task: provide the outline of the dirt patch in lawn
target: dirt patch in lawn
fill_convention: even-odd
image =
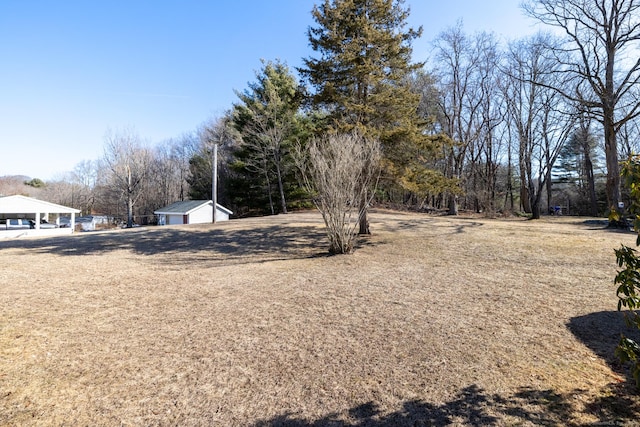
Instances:
[[[455,218],[377,211],[370,218],[373,235],[361,240],[359,249],[349,256],[327,256],[324,230],[318,213],[291,214],[208,225],[148,228],[102,233],[81,233],[66,237],[0,241],[0,425],[254,425],[258,426],[573,425],[596,423],[632,424],[640,414],[640,399],[630,384],[626,368],[618,365],[612,353],[621,331],[627,332],[620,314],[616,312],[614,247],[635,242],[634,234],[607,230],[597,222],[559,217],[538,221]]]

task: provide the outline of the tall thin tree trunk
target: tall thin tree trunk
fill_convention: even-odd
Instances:
[[[547,173],[546,182],[547,202],[547,206],[548,212],[551,210],[552,206],[552,186],[551,171],[551,167],[549,166]]]
[[[452,215],[453,216],[458,215],[458,197],[454,194],[449,194],[447,202],[448,211],[448,215]],[[458,176],[457,169],[458,169],[456,157],[452,147],[450,156],[451,160],[450,170],[453,178]]]
[[[478,187],[478,173],[475,169],[476,166],[474,166],[473,176],[473,180],[472,185],[474,197],[474,209],[476,213],[481,213],[482,207],[481,209],[482,202],[480,199]]]
[[[127,228],[133,228],[133,206],[132,185],[132,179],[131,172],[129,168],[127,168]]]
[[[281,204],[282,213],[287,214],[287,208],[285,194],[283,186],[283,183],[281,171],[279,162],[276,162],[276,168],[278,184],[279,191]]]
[[[180,172],[180,180],[179,195],[179,199],[180,201],[184,201],[184,196],[185,192],[184,185],[184,178],[182,170]]]
[[[525,178],[520,178],[523,179],[521,186],[520,195],[522,208],[525,213],[531,213],[532,209],[529,196],[530,194],[526,184],[524,180]]]
[[[598,215],[598,208],[595,187],[595,179],[593,171],[593,166],[590,155],[588,145],[584,151],[585,161],[585,169],[587,177],[587,183],[590,201],[590,213],[593,217]]]
[[[132,228],[133,226],[133,200],[130,193],[127,196],[127,228]]]
[[[268,169],[266,165],[266,160],[265,163],[264,172],[267,185],[267,190],[268,194],[269,204],[272,216],[273,215],[275,215],[275,212],[273,200],[271,186],[270,177],[269,179]]]
[[[359,231],[359,235],[367,235],[371,234],[370,231],[368,219],[368,201],[367,192],[365,191],[362,198],[360,202],[360,208]]]
[[[521,134],[519,139],[520,143],[519,150],[519,161],[520,183],[520,203],[524,212],[527,213],[532,213],[531,201],[530,197],[531,193],[528,187],[529,180],[527,179],[530,174],[527,174],[529,165],[527,163],[528,156],[527,155],[527,136]]]
[[[513,183],[513,168],[512,161],[511,142],[507,145],[508,149],[507,180],[507,185],[505,199],[505,210],[510,202],[510,209],[511,213],[514,209]]]
[[[605,113],[603,122],[605,138],[605,150],[607,170],[607,178],[606,185],[608,208],[614,210],[618,210],[618,205],[621,200],[620,185],[620,170],[618,158],[616,135],[614,127],[613,110],[609,113]]]
[[[614,77],[615,53],[618,46],[610,45],[607,48],[607,60],[605,74],[605,90],[602,102],[603,122],[605,145],[605,153],[607,169],[607,180],[606,185],[609,208],[618,211],[618,207],[621,200],[621,194],[620,185],[621,181],[616,134],[615,110],[616,106],[614,84]]]

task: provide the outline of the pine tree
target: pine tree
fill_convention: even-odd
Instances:
[[[403,7],[403,0],[326,0],[320,5],[313,8],[312,15],[318,26],[309,29],[308,36],[311,46],[320,57],[304,59],[304,66],[299,71],[315,91],[312,96],[312,104],[327,114],[328,131],[345,133],[356,130],[366,137],[379,139],[383,146],[384,168],[387,177],[399,184],[407,170],[415,174],[416,162],[423,158],[433,143],[424,131],[427,123],[417,115],[421,95],[411,91],[409,80],[410,74],[423,65],[411,61],[411,42],[421,35],[422,29],[405,28],[410,9]],[[368,234],[367,218],[365,214],[360,223],[360,234]]]
[[[269,209],[272,214],[276,212],[287,213],[287,197],[290,192],[299,190],[293,175],[290,147],[298,132],[301,121],[298,114],[302,99],[297,82],[287,66],[281,62],[263,61],[263,68],[256,75],[257,80],[249,84],[248,90],[236,93],[241,102],[235,104],[231,113],[231,123],[238,133],[240,141],[238,149],[235,153],[234,167],[248,182],[259,183],[268,199]]]

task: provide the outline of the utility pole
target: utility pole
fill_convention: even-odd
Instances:
[[[213,213],[212,222],[216,224],[217,200],[217,153],[218,145],[216,142],[213,146],[213,160],[212,183],[212,193],[213,209]]]

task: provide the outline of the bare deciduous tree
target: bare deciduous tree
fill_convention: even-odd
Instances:
[[[356,229],[367,208],[362,206],[361,201],[372,195],[377,181],[381,151],[379,140],[365,138],[355,132],[349,134],[332,134],[319,139],[312,140],[308,145],[305,153],[298,153],[296,157],[303,176],[305,188],[312,195],[315,204],[322,214],[326,227],[330,245],[329,249],[330,253],[341,254],[353,252],[356,235]]]
[[[97,161],[85,160],[80,162],[75,166],[71,176],[74,193],[72,198],[74,202],[71,206],[76,207],[81,210],[83,214],[91,214],[93,210],[93,206],[95,202],[95,195],[94,190],[96,185],[98,165],[97,167]]]
[[[123,196],[126,202],[127,214],[127,228],[133,227],[133,207],[142,193],[143,184],[147,174],[151,156],[149,150],[143,146],[139,137],[131,128],[118,131],[107,131],[105,136],[104,159],[106,165],[111,174],[110,180],[112,188]]]
[[[281,213],[288,213],[286,179],[292,165],[289,149],[297,126],[297,116],[301,98],[298,83],[285,64],[280,62],[263,61],[263,68],[255,74],[257,81],[249,84],[249,88],[243,92],[236,92],[241,102],[234,105],[232,112],[232,122],[240,137],[237,156],[244,164],[247,171],[260,175],[259,179],[264,178],[272,215],[275,211],[271,185],[277,186]]]
[[[176,201],[177,200],[184,201],[189,192],[189,185],[188,181],[189,173],[189,161],[197,151],[199,147],[199,140],[195,134],[191,133],[185,133],[176,141],[171,150],[171,158],[177,170],[179,183],[179,187]]]
[[[507,59],[505,74],[510,80],[503,90],[507,105],[509,124],[517,141],[518,160],[520,175],[520,187],[521,202],[525,212],[531,213],[534,219],[539,218],[541,213],[540,204],[542,191],[551,178],[551,170],[562,146],[567,139],[574,124],[571,107],[561,95],[549,87],[553,85],[560,87],[554,79],[558,64],[544,55],[545,47],[551,45],[553,40],[549,35],[538,34],[532,37],[511,44]]]
[[[634,154],[640,153],[640,120],[636,119],[626,122],[620,129],[618,134],[620,146],[619,157],[622,159],[627,159]]]
[[[495,72],[499,58],[497,41],[493,35],[481,32],[472,37],[466,36],[460,22],[456,26],[448,29],[440,34],[434,42],[436,56],[439,62],[435,72],[439,77],[442,88],[439,102],[441,111],[440,117],[442,130],[456,143],[446,146],[445,156],[447,160],[445,176],[462,181],[463,186],[469,181],[475,197],[479,192],[477,181],[478,167],[487,148],[493,149],[493,133],[497,120],[492,102],[495,97],[491,91],[495,86]],[[448,202],[449,214],[458,215],[458,193],[450,192]],[[494,154],[489,153],[490,159],[482,159],[493,161]],[[478,201],[476,196],[475,205],[478,210]],[[466,176],[465,171],[470,171],[470,176]]]
[[[592,216],[598,216],[598,202],[596,192],[596,186],[594,170],[597,165],[593,164],[598,158],[596,148],[600,143],[593,133],[591,127],[591,119],[585,115],[579,115],[573,130],[569,139],[561,151],[557,168],[561,180],[570,184],[577,195],[576,200],[571,204],[579,206],[579,212],[587,212]]]
[[[640,46],[640,1],[634,0],[527,0],[522,4],[526,13],[544,23],[560,29],[566,36],[567,44],[560,48],[555,48],[550,52],[571,53],[566,59],[558,57],[563,66],[560,71],[567,79],[559,86],[551,86],[567,98],[578,103],[603,124],[607,171],[607,196],[609,208],[617,209],[620,198],[620,173],[617,135],[621,125],[640,115],[640,60],[634,50]]]
[[[284,158],[288,153],[286,141],[293,125],[293,114],[285,115],[288,111],[284,102],[273,86],[266,86],[264,96],[265,100],[259,111],[256,107],[248,109],[252,119],[247,131],[252,137],[248,139],[248,144],[253,144],[256,152],[262,150],[264,155],[262,160],[266,164],[270,161],[275,169],[277,183],[282,213],[287,213],[287,206],[283,182],[283,175],[287,166]]]

